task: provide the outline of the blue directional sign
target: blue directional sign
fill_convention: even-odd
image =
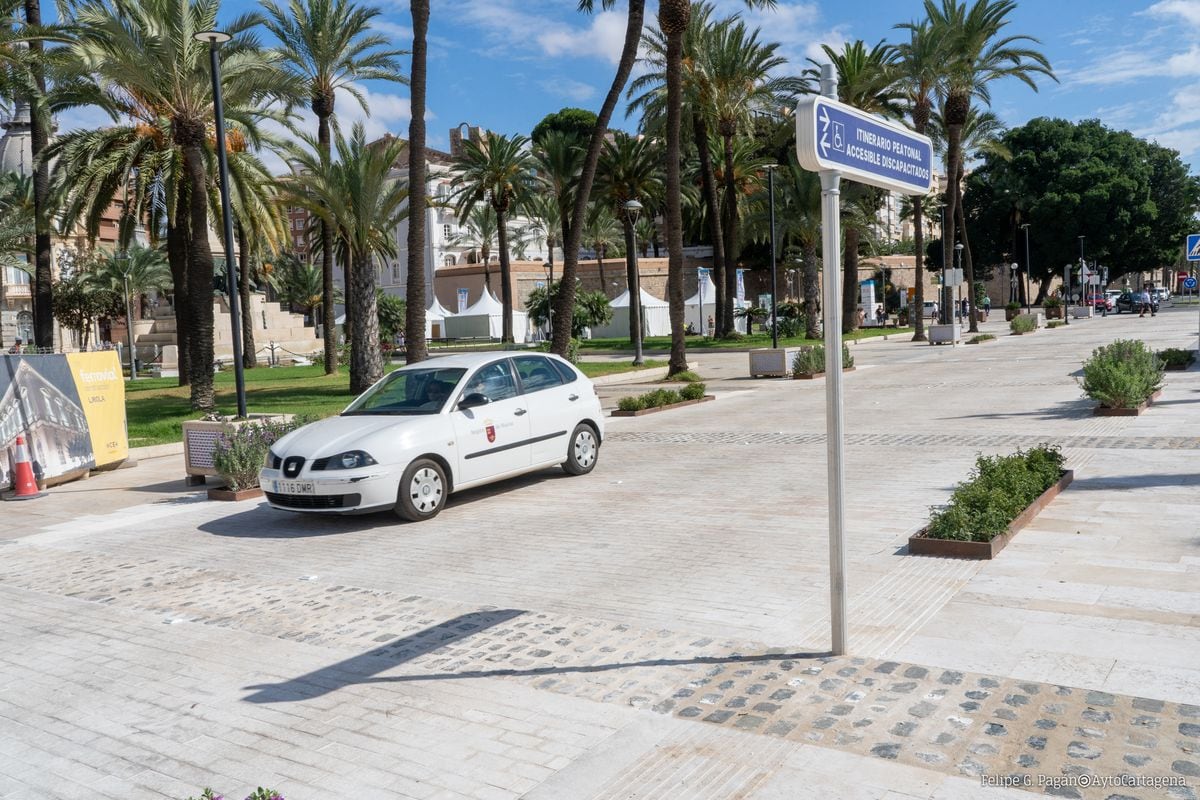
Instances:
[[[1188,261],[1200,261],[1200,234],[1191,234],[1187,236],[1186,249],[1186,257]]]
[[[1189,276],[1183,280],[1183,288],[1190,290],[1196,290],[1198,283],[1197,278]]]
[[[836,171],[851,180],[907,194],[925,194],[931,189],[933,177],[933,148],[929,138],[917,134],[898,124],[887,121],[826,97],[814,96],[802,101],[796,111],[798,160],[804,168],[813,171]]]

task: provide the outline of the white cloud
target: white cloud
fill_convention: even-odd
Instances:
[[[567,55],[584,56],[589,54],[598,55],[613,64],[618,64],[624,45],[625,32],[627,27],[626,14],[613,11],[604,11],[593,16],[590,26],[582,29],[563,26],[554,26],[537,36],[537,41],[542,51],[551,56]]]
[[[612,64],[618,63],[623,46],[627,19],[625,11],[601,11],[589,16],[572,12],[572,18],[584,24],[575,25],[559,21],[554,16],[563,6],[562,0],[449,0],[449,14],[483,29],[485,38],[492,44],[503,47],[502,56],[509,60],[527,60],[546,57],[600,58]],[[652,22],[652,15],[647,12],[646,23]]]
[[[592,86],[582,82],[557,76],[557,77],[541,81],[539,85],[548,93],[557,96],[564,97],[574,102],[583,103],[596,95],[596,89]]]
[[[370,24],[373,32],[389,38],[393,48],[406,50],[411,48],[413,36],[411,27],[377,16]]]
[[[1141,13],[1153,16],[1170,18],[1179,17],[1193,25],[1200,25],[1200,0],[1160,0]]]

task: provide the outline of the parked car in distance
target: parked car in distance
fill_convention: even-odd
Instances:
[[[940,311],[939,304],[935,301],[924,301],[923,306],[923,315],[926,317],[937,317]]]
[[[402,518],[418,522],[438,515],[452,492],[559,465],[571,475],[585,475],[595,467],[604,431],[600,402],[592,382],[572,364],[556,355],[537,353],[503,355],[494,352],[443,356],[395,370],[370,387],[338,416],[320,420],[295,430],[273,443],[259,481],[271,507],[284,510],[326,513],[359,513],[391,508]]]
[[[1170,299],[1171,295],[1170,290],[1166,287],[1159,286],[1154,291],[1157,296],[1159,303],[1165,302]]]
[[[1096,311],[1110,311],[1114,310],[1114,299],[1106,294],[1094,293],[1087,296],[1087,304],[1093,306]]]
[[[1125,291],[1118,297],[1114,303],[1114,310],[1119,314],[1123,312],[1136,313],[1141,313],[1142,309],[1142,303],[1140,299],[1140,292]],[[1151,293],[1151,305],[1153,313],[1157,313],[1159,306],[1156,293]]]

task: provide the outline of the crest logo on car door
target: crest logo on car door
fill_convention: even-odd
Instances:
[[[496,438],[496,427],[492,424],[487,424],[485,428],[486,436],[489,443],[494,443]]]

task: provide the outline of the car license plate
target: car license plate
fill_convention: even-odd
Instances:
[[[310,495],[315,494],[315,484],[311,481],[302,481],[274,480],[274,492],[279,494],[306,495]]]

